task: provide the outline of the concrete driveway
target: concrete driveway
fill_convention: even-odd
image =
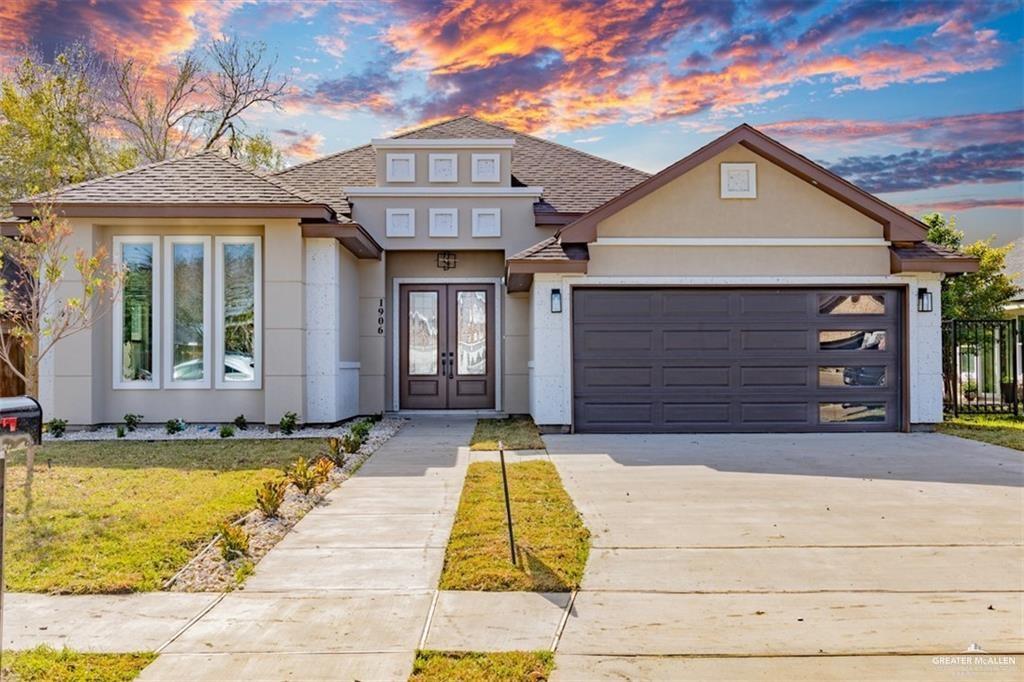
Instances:
[[[545,437],[551,456],[594,537],[584,581],[558,648],[557,679],[958,679],[977,672],[987,679],[1018,679],[1024,671],[1024,655],[1011,661],[998,655],[1024,653],[1024,550],[1022,532],[1024,471],[1021,452],[935,434],[838,434],[834,435],[582,435]],[[963,652],[975,644],[990,655],[969,661],[935,657]]]

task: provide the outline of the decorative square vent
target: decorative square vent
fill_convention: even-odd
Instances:
[[[415,182],[415,155],[411,153],[386,154],[386,180],[389,182]]]
[[[499,182],[501,178],[500,161],[500,154],[472,154],[472,182]]]
[[[756,163],[721,163],[721,198],[725,199],[742,198],[757,198],[756,177]]]
[[[443,208],[437,209],[433,208],[429,210],[429,235],[432,237],[458,237],[458,209],[452,208]]]
[[[456,154],[429,154],[429,182],[457,182],[458,178],[458,163]]]
[[[472,214],[472,237],[501,237],[501,211],[497,208],[487,208],[485,209],[473,209]]]
[[[415,210],[410,208],[390,209],[386,209],[386,236],[390,238],[398,238],[415,237]]]

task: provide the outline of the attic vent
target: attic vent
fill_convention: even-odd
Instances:
[[[757,197],[756,178],[756,163],[721,163],[721,199],[749,199]]]

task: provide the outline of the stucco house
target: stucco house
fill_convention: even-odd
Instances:
[[[483,413],[528,413],[543,427],[603,432],[904,430],[942,420],[939,283],[945,275],[976,269],[974,260],[925,242],[925,225],[748,126],[741,126],[654,175],[470,117],[460,117],[337,153],[267,177],[213,152],[151,165],[61,189],[54,200],[74,228],[74,244],[90,250],[105,244],[128,272],[125,290],[109,319],[61,343],[43,372],[41,396],[46,413],[79,425],[117,422],[129,411],[149,420],[229,421],[239,414],[272,424],[290,410],[310,424],[387,411],[468,410]],[[14,203],[17,218],[32,216],[32,199]]]

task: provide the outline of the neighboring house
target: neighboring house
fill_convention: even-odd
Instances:
[[[1017,361],[1018,383],[1024,383],[1024,236],[1014,242],[1006,258],[1005,267],[1006,272],[1013,276],[1015,282],[1020,289],[1017,295],[1004,306],[1005,316],[1017,322]]]
[[[126,412],[142,413],[147,420],[227,421],[239,414],[272,424],[291,410],[312,424],[383,411],[448,410],[531,414],[540,426],[584,431],[785,431],[898,430],[942,420],[939,284],[944,274],[976,270],[976,261],[925,242],[926,226],[744,124],[655,176],[469,117],[460,117],[264,176],[212,153],[143,167],[63,189],[55,199],[82,248],[106,244],[130,274],[112,319],[61,343],[42,380],[46,412],[80,425],[119,421]],[[31,200],[14,203],[16,216],[31,216]],[[918,312],[927,292],[935,309]]]

